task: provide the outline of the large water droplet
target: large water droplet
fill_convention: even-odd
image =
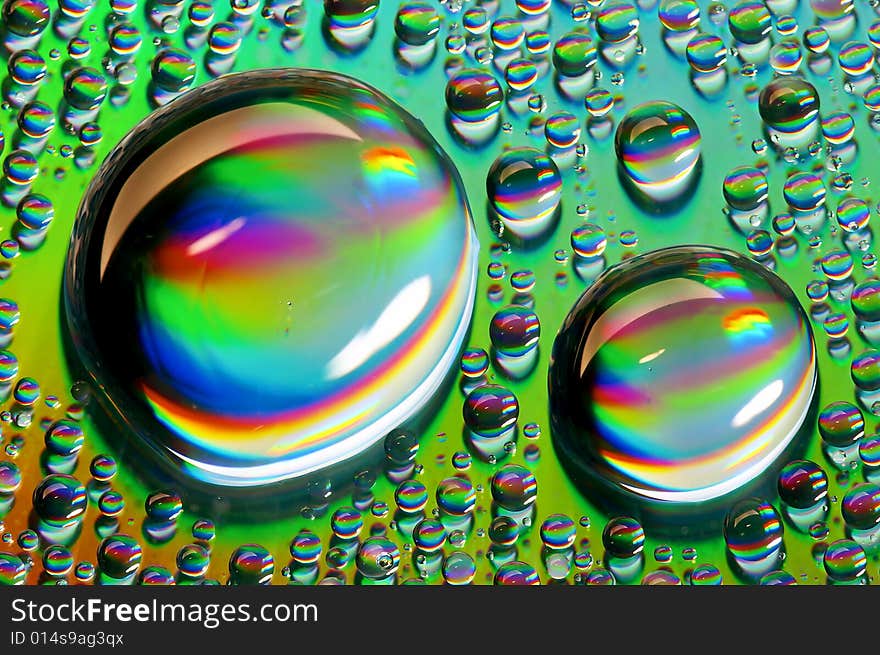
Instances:
[[[457,360],[472,312],[478,248],[464,190],[453,164],[421,124],[380,93],[348,77],[313,71],[264,70],[222,78],[154,113],[112,152],[82,203],[66,270],[68,315],[75,344],[110,412],[119,412],[133,432],[198,481],[231,486],[252,486],[302,476],[357,455],[424,410]]]
[[[687,246],[664,249],[630,259],[606,271],[581,297],[564,322],[553,348],[549,383],[553,436],[564,462],[575,475],[631,499],[681,510],[720,497],[753,482],[787,449],[807,416],[817,378],[815,347],[808,321],[793,292],[768,269],[738,254],[710,247]]]

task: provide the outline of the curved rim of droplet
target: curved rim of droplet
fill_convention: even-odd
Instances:
[[[147,115],[128,132],[110,152],[87,187],[77,209],[66,256],[61,305],[69,329],[63,332],[65,350],[70,366],[82,369],[92,384],[98,402],[105,414],[114,428],[121,429],[138,449],[149,453],[164,469],[147,474],[167,477],[194,490],[214,494],[220,488],[227,492],[252,495],[257,489],[266,489],[269,496],[279,485],[298,490],[316,473],[332,478],[350,473],[360,455],[381,449],[381,443],[387,433],[406,424],[419,422],[432,405],[432,397],[449,381],[471,326],[478,280],[479,242],[464,184],[454,163],[423,123],[382,92],[361,81],[339,73],[316,69],[286,67],[261,69],[231,74],[191,89]],[[93,300],[89,291],[100,277],[101,255],[114,197],[130,174],[153,152],[173,137],[170,127],[180,114],[198,110],[198,106],[253,89],[258,82],[262,91],[277,85],[280,94],[289,93],[290,84],[300,84],[309,79],[332,79],[347,86],[363,88],[398,110],[406,124],[426,135],[425,146],[448,164],[453,183],[462,191],[467,223],[464,243],[468,285],[465,312],[440,359],[394,409],[344,439],[334,447],[334,452],[320,463],[304,468],[296,468],[294,457],[246,466],[204,464],[171,449],[164,443],[161,435],[174,433],[164,427],[120,385],[116,385],[113,374],[102,363],[102,354],[88,317]],[[200,474],[180,479],[180,466],[190,470],[197,464]],[[227,110],[248,104],[230,105]]]
[[[556,336],[550,357],[548,375],[548,401],[552,441],[563,468],[585,493],[588,499],[615,511],[627,510],[659,529],[670,526],[669,520],[696,526],[701,523],[708,530],[721,518],[731,499],[754,494],[756,488],[775,488],[776,476],[770,474],[789,460],[785,456],[802,445],[799,438],[813,422],[809,419],[817,410],[819,380],[816,345],[811,323],[799,300],[788,284],[767,267],[743,254],[726,248],[704,244],[683,244],[650,251],[622,261],[606,269],[582,294],[572,306]],[[565,407],[571,395],[570,380],[576,379],[573,359],[566,364],[559,355],[579,351],[586,333],[585,329],[603,294],[602,289],[627,275],[631,269],[648,261],[683,253],[713,254],[734,260],[775,285],[785,301],[789,302],[801,318],[809,341],[812,374],[809,383],[809,397],[804,410],[788,434],[756,465],[727,484],[716,486],[716,492],[699,500],[688,499],[658,498],[639,493],[635,487],[625,488],[606,477],[590,464],[595,460],[577,445],[577,440],[560,421],[554,407]]]

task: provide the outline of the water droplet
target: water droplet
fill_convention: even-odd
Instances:
[[[819,413],[818,422],[819,433],[824,441],[829,445],[836,448],[845,448],[857,443],[864,434],[865,425],[864,418],[858,407],[846,401],[837,401],[828,405]]]
[[[533,586],[540,585],[540,579],[537,572],[534,567],[526,563],[518,561],[508,562],[499,567],[494,578],[494,584],[500,586]]]
[[[643,551],[645,540],[645,533],[643,527],[636,519],[629,517],[615,517],[608,521],[602,533],[602,541],[606,551],[610,557],[626,560],[640,555]]]
[[[384,579],[394,575],[400,565],[400,552],[397,546],[385,537],[374,536],[365,540],[358,549],[356,559],[356,565],[359,572],[368,579]]]
[[[698,26],[700,17],[700,8],[698,4],[695,0],[661,0],[658,6],[658,17],[663,26],[674,32],[682,32],[690,30]]]
[[[507,464],[496,471],[491,480],[491,491],[493,499],[499,506],[512,511],[520,511],[532,505],[536,500],[538,489],[537,482],[533,473],[528,468],[515,464]]]
[[[447,84],[445,95],[447,106],[451,113],[466,123],[482,123],[497,119],[504,95],[500,85],[492,75],[478,70],[465,70],[456,74]]]
[[[27,577],[27,569],[21,558],[11,553],[0,552],[0,586],[11,586],[24,585]]]
[[[848,583],[859,582],[865,574],[867,567],[867,557],[863,548],[854,541],[847,539],[841,539],[829,544],[823,555],[823,565],[830,579],[835,582]]]
[[[144,506],[148,519],[158,522],[164,522],[175,521],[179,516],[183,510],[183,505],[181,497],[176,491],[170,490],[163,490],[151,493],[145,498]]]
[[[696,586],[714,586],[721,585],[723,581],[722,575],[718,568],[711,564],[702,564],[694,569],[691,573],[690,578],[690,584]]]
[[[68,419],[62,419],[52,424],[45,434],[45,442],[46,448],[52,452],[64,457],[74,455],[80,451],[84,443],[84,434],[81,427],[75,422]]]
[[[327,73],[255,71],[220,79],[155,114],[133,133],[97,178],[84,205],[68,264],[70,321],[81,345],[80,354],[101,379],[97,386],[115,407],[137,406],[141,420],[133,423],[138,436],[155,442],[190,475],[216,485],[249,486],[301,476],[360,453],[423,409],[455,362],[469,322],[475,281],[477,248],[464,191],[455,169],[421,124],[376,91],[351,79]],[[375,245],[373,257],[384,264],[380,272],[361,269],[364,238]],[[328,181],[360,190],[355,194],[333,193]],[[295,206],[288,202],[292,187],[300,196]],[[134,155],[141,158],[137,168],[125,164]]]
[[[719,70],[727,61],[727,50],[721,38],[714,34],[700,33],[691,38],[686,47],[686,57],[691,67],[699,73],[711,73]]]
[[[67,547],[60,545],[51,545],[43,552],[42,561],[43,566],[47,574],[53,576],[64,576],[72,570],[74,563],[74,558],[72,553]]]
[[[531,88],[538,79],[539,74],[537,66],[531,60],[522,58],[516,58],[509,62],[505,69],[505,79],[510,89],[516,92],[523,92]]]
[[[820,104],[818,92],[812,84],[798,77],[781,77],[767,84],[761,91],[758,102],[760,115],[769,128],[774,131],[771,135],[778,138],[771,139],[771,142],[786,146],[803,146],[815,137],[818,121]]]
[[[428,491],[424,484],[416,480],[407,480],[400,483],[395,491],[394,498],[399,509],[404,513],[413,514],[421,512],[426,506],[428,498]]]
[[[846,74],[852,77],[860,77],[867,74],[872,68],[875,62],[875,58],[873,50],[871,46],[865,43],[851,41],[844,44],[841,48],[838,54],[838,62],[842,71]]]
[[[865,228],[868,224],[870,217],[870,210],[867,203],[863,199],[850,197],[843,200],[839,203],[836,210],[838,223],[842,228],[848,232],[856,232]]]
[[[164,567],[155,565],[148,567],[141,571],[138,577],[138,584],[145,586],[168,586],[176,584],[173,574]]]
[[[549,144],[554,147],[563,150],[573,147],[577,142],[580,137],[581,132],[578,118],[574,114],[564,111],[553,114],[545,123],[545,135]]]
[[[825,205],[827,192],[821,177],[812,173],[797,172],[789,176],[784,184],[783,195],[792,211],[807,212],[812,212]],[[764,184],[766,185],[766,178]]]
[[[558,169],[552,158],[537,149],[525,147],[506,150],[495,161],[488,172],[486,185],[489,201],[506,229],[521,239],[532,239],[544,235],[552,223],[562,195],[562,180]]]
[[[864,483],[855,486],[846,493],[841,504],[841,511],[844,520],[849,527],[861,531],[873,530],[880,525],[880,486],[870,483]]]
[[[127,580],[137,573],[140,567],[143,553],[142,548],[134,538],[123,534],[115,534],[104,539],[100,544],[97,551],[97,565],[101,575],[116,581]]]
[[[230,584],[237,585],[270,585],[275,568],[274,559],[267,549],[257,544],[246,544],[238,547],[231,555],[229,561]]]
[[[768,194],[768,183],[765,174],[757,168],[750,166],[740,166],[732,170],[725,176],[722,187],[724,198],[730,207],[740,212],[754,212],[766,202]]]
[[[499,438],[509,435],[515,427],[519,412],[519,408],[517,400],[513,393],[501,385],[484,385],[473,390],[466,399],[463,408],[463,416],[465,424],[470,430],[480,436]]]
[[[47,4],[42,0],[10,0],[4,4],[2,12],[3,24],[9,32],[24,37],[30,37],[40,34],[48,25],[50,18],[50,10]]]
[[[740,44],[752,45],[760,43],[766,39],[772,28],[772,17],[764,2],[745,0],[735,5],[728,14],[728,23],[731,34]]]
[[[413,540],[416,546],[423,552],[430,553],[440,550],[446,542],[447,533],[445,527],[441,521],[434,519],[424,519],[417,524],[413,532]]]
[[[755,498],[748,498],[737,503],[730,509],[724,524],[724,537],[729,551],[743,572],[751,577],[759,577],[776,568],[781,559],[783,540],[783,524],[776,510],[768,502]]]
[[[559,38],[553,48],[553,65],[559,75],[565,77],[578,78],[592,71],[597,61],[597,52],[595,44],[589,35],[579,32],[572,32]]]
[[[564,514],[554,514],[547,517],[541,524],[540,533],[542,542],[547,549],[558,550],[563,550],[571,548],[575,542],[576,534],[574,521],[568,516]]]
[[[796,460],[785,465],[779,475],[777,488],[781,499],[786,505],[799,510],[804,510],[812,508],[821,503],[827,495],[828,483],[827,475],[823,469],[813,462],[804,460]]]
[[[463,477],[451,477],[443,480],[437,485],[435,496],[439,509],[451,516],[464,516],[473,512],[476,500],[476,492],[470,481]]]
[[[628,178],[641,191],[652,199],[665,202],[678,197],[691,183],[700,158],[701,146],[701,134],[693,118],[679,106],[665,101],[655,101],[642,104],[630,111],[619,124],[615,136],[615,150],[619,161]]]
[[[759,581],[759,584],[763,586],[773,586],[777,585],[788,586],[797,585],[796,579],[791,574],[780,570],[772,571],[762,576]]]
[[[617,1],[604,3],[597,16],[595,25],[597,34],[603,41],[611,43],[619,43],[627,40],[637,33],[640,21],[638,11],[632,3]]]
[[[116,491],[112,490],[108,490],[102,494],[98,500],[98,507],[100,512],[107,517],[115,517],[121,514],[125,506],[124,497]]]
[[[75,477],[64,474],[50,474],[44,478],[36,488],[33,495],[33,507],[40,519],[53,528],[65,528],[80,521],[87,505],[87,497],[85,488]]]
[[[442,574],[445,581],[451,585],[466,585],[471,583],[476,575],[477,569],[476,564],[470,555],[461,551],[456,551],[447,556],[443,561],[442,570]]]
[[[549,381],[553,436],[566,465],[620,494],[671,505],[698,503],[720,497],[756,479],[796,437],[810,407],[817,376],[814,344],[808,321],[792,291],[768,269],[735,253],[707,247],[677,247],[631,258],[603,274],[573,307],[554,345]],[[683,435],[701,434],[699,442]]]
[[[494,349],[501,355],[508,357],[520,358],[536,349],[540,335],[540,323],[536,314],[528,308],[517,305],[512,305],[497,312],[493,317],[489,327],[489,336]]]

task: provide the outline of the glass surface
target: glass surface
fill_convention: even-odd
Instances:
[[[9,0],[3,8],[5,54],[0,247],[0,379],[4,392],[0,473],[2,582],[55,583],[331,582],[526,583],[863,583],[878,575],[880,360],[880,284],[874,279],[880,94],[875,77],[880,15],[873,3],[832,0],[581,2],[573,0],[303,0],[163,1]],[[597,471],[570,461],[558,428],[574,417],[572,405],[553,403],[549,372],[587,344],[554,345],[582,293],[651,263],[656,251],[685,245],[732,252],[763,274],[737,269],[714,285],[643,285],[610,315],[631,330],[604,336],[592,374],[581,376],[581,394],[610,444],[611,477],[691,493],[692,507],[671,517],[650,505],[592,483]],[[205,450],[272,463],[284,455],[248,435],[280,423],[304,453],[320,431],[293,432],[272,416],[334,396],[368,432],[351,457],[337,454],[249,481],[246,494],[217,475],[200,476],[179,461],[207,462]],[[234,89],[236,72],[281,68],[310,69],[357,80],[334,90],[305,84],[293,105],[317,107],[288,114],[268,105],[195,138],[202,118],[141,127],[141,138],[110,154],[141,121],[171,115],[201,88]],[[120,197],[107,176],[113,165],[145,158],[143,148],[184,135],[180,153],[147,172],[123,210],[121,258],[105,260],[120,298],[96,309],[77,293],[91,282],[68,246],[89,231],[84,217],[107,209],[82,198]],[[692,477],[675,465],[721,454],[746,458]],[[119,346],[109,360],[86,344],[91,322]],[[285,321],[306,320],[311,321],[292,348],[283,344]],[[354,103],[360,126],[329,119],[338,103]],[[750,440],[770,434],[778,441],[749,452]],[[213,417],[236,423],[224,437]],[[663,361],[664,339],[676,356]]]

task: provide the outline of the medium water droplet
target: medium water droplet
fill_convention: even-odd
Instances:
[[[796,437],[810,407],[817,376],[814,343],[807,318],[790,288],[764,267],[733,252],[706,247],[675,247],[635,257],[608,270],[588,289],[568,315],[554,346],[549,382],[553,436],[566,465],[618,494],[676,507],[708,501],[744,486],[762,474]]]
[[[642,192],[652,199],[665,202],[677,198],[689,187],[700,159],[701,145],[700,131],[692,117],[678,105],[664,101],[654,101],[640,105],[628,113],[618,126],[615,137],[615,148],[618,159],[629,180]]]

